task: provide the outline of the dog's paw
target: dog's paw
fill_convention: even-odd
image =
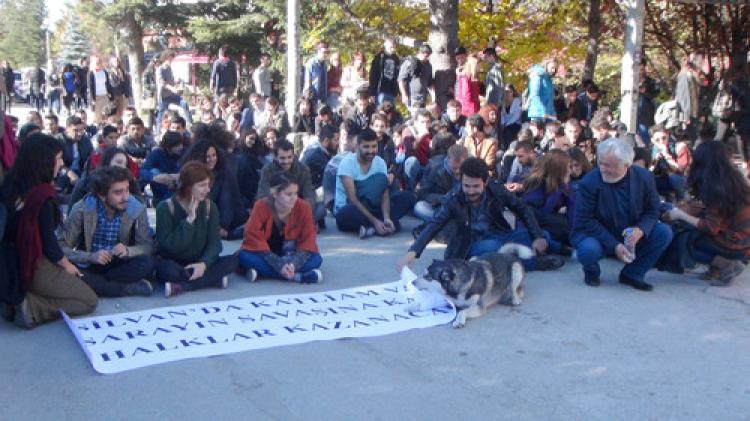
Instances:
[[[455,328],[461,328],[465,327],[467,318],[463,311],[459,311],[461,312],[458,312],[456,317],[452,325]]]

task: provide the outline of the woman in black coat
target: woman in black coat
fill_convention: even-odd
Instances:
[[[230,240],[243,238],[243,226],[249,216],[248,209],[244,206],[237,180],[237,175],[227,163],[228,159],[225,150],[209,140],[203,139],[194,143],[182,159],[182,164],[192,161],[205,163],[214,175],[214,181],[210,193],[210,198],[218,207],[220,219],[220,238]]]

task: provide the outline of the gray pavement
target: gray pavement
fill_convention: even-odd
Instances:
[[[750,419],[750,270],[734,287],[713,288],[693,277],[655,273],[649,274],[656,290],[647,294],[616,284],[617,262],[605,261],[602,287],[595,289],[583,285],[579,266],[573,261],[555,273],[528,273],[526,302],[519,308],[496,307],[460,331],[446,326],[372,338],[326,341],[169,363],[109,376],[97,375],[63,322],[56,322],[23,332],[7,324],[0,324],[0,396],[4,396],[0,420],[131,419],[277,419],[286,420],[375,419],[723,419]],[[409,231],[417,222],[407,218],[405,231],[393,237],[363,240],[336,232],[333,219],[319,239],[324,261],[325,281],[319,285],[305,286],[266,280],[251,285],[235,276],[228,290],[203,290],[168,299],[160,297],[101,300],[97,315],[167,306],[265,295],[328,290],[397,280],[394,263],[410,244]],[[433,258],[440,258],[443,247],[435,244],[414,266],[420,274]],[[239,242],[225,243],[225,252],[236,250]]]
[[[96,375],[67,327],[60,321],[26,332],[0,322],[0,420],[250,419],[254,420],[443,419],[692,419],[731,420],[750,419],[750,270],[730,288],[712,288],[692,275],[678,276],[653,271],[648,278],[656,287],[648,294],[616,284],[619,263],[605,260],[602,288],[585,287],[578,263],[571,260],[559,272],[527,274],[526,302],[518,308],[496,307],[460,331],[444,326],[372,338],[326,341],[169,363],[109,376]],[[275,294],[328,290],[397,280],[394,264],[411,243],[409,232],[417,223],[407,217],[404,232],[390,238],[372,238],[363,241],[336,231],[332,218],[319,238],[325,277],[323,284],[307,286],[271,281],[250,284],[235,276],[228,290],[205,290],[167,299],[160,297],[101,300],[97,315],[176,305]],[[441,258],[443,246],[433,245],[414,266],[420,274],[433,258]],[[239,243],[225,243],[225,252],[235,251]]]

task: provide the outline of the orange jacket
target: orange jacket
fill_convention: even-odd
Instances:
[[[285,241],[294,240],[297,244],[297,250],[315,253],[319,252],[316,240],[316,229],[310,205],[304,200],[298,199],[293,208],[284,229],[283,236]],[[250,217],[244,226],[244,238],[241,248],[248,251],[259,252],[270,252],[268,241],[271,235],[273,222],[273,211],[267,197],[256,202],[254,206]]]

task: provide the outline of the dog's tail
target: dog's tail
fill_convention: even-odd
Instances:
[[[513,243],[507,243],[500,248],[498,252],[502,254],[509,254],[515,256],[520,259],[529,259],[534,258],[535,254],[533,250],[527,246],[521,244]]]

